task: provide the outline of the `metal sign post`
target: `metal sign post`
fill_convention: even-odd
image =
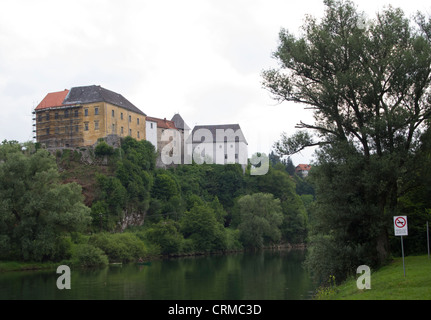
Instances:
[[[428,259],[430,259],[430,251],[429,236],[429,223],[428,220],[426,225],[427,227],[427,243],[428,255]]]
[[[395,236],[401,236],[401,242],[402,256],[403,262],[404,278],[406,275],[405,268],[404,255],[403,240],[403,236],[407,236],[408,234],[407,220],[407,216],[394,216],[394,232]]]

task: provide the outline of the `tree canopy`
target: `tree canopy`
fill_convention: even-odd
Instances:
[[[22,153],[21,148],[13,148],[9,145],[3,144],[0,149],[3,154],[0,169],[0,256],[5,257],[15,256],[20,259],[39,261],[64,258],[65,250],[63,246],[62,237],[65,232],[82,231],[87,227],[91,220],[90,209],[84,205],[81,186],[75,183],[64,184],[60,182],[59,175],[54,157],[44,150],[40,150],[32,154],[27,155]]]
[[[308,16],[302,28],[302,34],[298,37],[283,28],[279,35],[280,44],[274,55],[281,67],[263,71],[263,84],[273,95],[276,100],[301,103],[313,112],[315,123],[300,122],[296,127],[300,130],[291,137],[284,135],[275,145],[280,155],[290,155],[310,146],[319,146],[316,156],[317,160],[311,175],[316,185],[317,201],[313,233],[317,238],[312,256],[316,259],[338,256],[335,252],[345,252],[343,259],[376,265],[383,263],[389,256],[388,232],[392,215],[399,211],[398,200],[411,186],[406,182],[418,167],[412,159],[421,146],[421,137],[427,129],[431,111],[430,78],[431,70],[431,22],[418,13],[413,21],[405,17],[401,9],[389,7],[377,14],[375,18],[363,24],[363,16],[351,1],[325,0],[326,12],[321,21]],[[322,237],[333,244],[325,247],[327,254],[323,255],[317,248]],[[343,276],[352,271],[353,266],[340,262],[340,272]],[[318,267],[323,263],[315,261],[313,265]],[[349,249],[339,250],[341,245]],[[330,255],[328,251],[330,247],[334,248]]]

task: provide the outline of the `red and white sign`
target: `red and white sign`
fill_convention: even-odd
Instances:
[[[407,216],[394,216],[394,230],[395,236],[407,236],[408,234],[407,220]]]

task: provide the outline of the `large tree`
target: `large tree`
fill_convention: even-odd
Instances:
[[[404,17],[402,10],[389,7],[376,15],[375,19],[364,22],[364,16],[351,1],[325,0],[326,10],[324,17],[320,21],[308,16],[299,37],[284,29],[279,34],[280,44],[274,56],[280,63],[280,68],[263,71],[264,84],[277,100],[301,103],[314,112],[315,123],[300,122],[297,127],[302,130],[290,137],[283,135],[276,147],[281,155],[290,155],[310,146],[320,146],[316,162],[325,166],[317,173],[321,206],[334,204],[339,218],[331,220],[331,224],[320,230],[321,235],[330,235],[332,230],[345,221],[339,217],[365,215],[364,210],[368,210],[370,223],[378,229],[366,241],[368,246],[372,242],[378,263],[382,263],[388,256],[388,222],[397,209],[397,199],[404,191],[402,182],[411,172],[412,164],[409,160],[420,144],[420,137],[426,127],[425,122],[430,117],[431,23],[418,13],[414,22]],[[338,196],[330,187],[336,185],[351,186],[347,189],[340,188]],[[355,201],[364,205],[361,212],[352,211]],[[350,226],[343,225],[346,234]]]
[[[50,155],[48,151],[40,150],[34,153],[23,154],[18,143],[11,145],[5,142],[0,147],[0,257],[7,258],[30,260],[60,260],[66,258],[67,250],[64,236],[73,231],[83,231],[91,221],[90,209],[84,205],[81,187],[75,183],[64,184],[60,183],[59,175],[54,157]]]

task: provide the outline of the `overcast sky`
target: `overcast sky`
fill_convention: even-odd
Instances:
[[[105,0],[66,1],[60,0],[0,0],[0,142],[5,139],[23,142],[33,139],[32,111],[47,93],[69,89],[75,86],[98,85],[121,94],[149,116],[171,119],[178,112],[190,127],[197,125],[239,123],[249,143],[249,153],[260,152],[269,153],[274,142],[279,139],[282,132],[293,133],[298,121],[312,122],[312,114],[301,105],[285,103],[277,104],[262,86],[261,71],[278,65],[271,55],[277,48],[279,29],[284,28],[297,33],[306,13],[320,18],[324,11],[323,0],[286,1],[274,0],[168,0],[161,1]],[[423,0],[396,1],[380,0],[355,1],[358,7],[372,17],[387,4],[402,8],[409,17],[418,10],[430,15],[431,7]],[[312,161],[311,151],[292,157],[295,164]]]

